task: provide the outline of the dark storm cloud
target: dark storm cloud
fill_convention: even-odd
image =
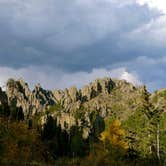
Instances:
[[[23,77],[32,85],[37,82],[43,84],[45,88],[61,88],[68,87],[75,84],[79,87],[98,77],[109,76],[127,80],[137,84],[146,83],[151,91],[164,86],[166,81],[164,76],[166,63],[165,56],[166,58],[166,17],[163,13],[165,9],[159,2],[162,12],[152,7],[151,2],[144,0],[72,0],[5,0],[0,0],[0,70],[1,74],[0,79],[0,85],[4,84],[7,78],[12,77],[18,78]],[[152,0],[154,4],[159,1]]]
[[[149,22],[153,18],[155,18],[158,14],[157,12],[150,9],[146,6],[139,6],[134,0],[123,2],[111,0],[105,0],[101,1],[97,0],[76,0],[72,1],[60,0],[62,1],[54,0],[30,0],[26,1],[22,0],[0,0],[0,65],[18,68],[33,65],[47,65],[68,70],[87,70],[96,67],[101,67],[125,60],[129,60],[137,56],[136,52],[138,52],[137,48],[133,48],[132,44],[124,48],[122,48],[128,37],[122,37],[127,33],[132,31]]]

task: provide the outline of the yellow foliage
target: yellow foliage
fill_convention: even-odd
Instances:
[[[103,131],[100,136],[100,140],[103,142],[107,141],[105,140],[109,138],[109,132],[107,131]]]
[[[128,144],[124,141],[125,132],[124,129],[121,128],[121,122],[119,120],[115,120],[114,122],[113,120],[113,123],[109,125],[109,128],[102,132],[101,135],[100,140],[105,144],[109,141],[112,145],[121,147],[122,148],[126,149],[128,148]]]

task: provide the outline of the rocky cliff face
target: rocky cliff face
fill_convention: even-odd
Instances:
[[[83,103],[88,101],[94,98],[100,94],[109,94],[115,85],[115,83],[109,78],[105,78],[103,79],[98,79],[88,85],[84,86],[82,89],[78,90],[77,89],[76,87],[72,87],[63,91],[61,90],[57,90],[53,91],[54,98],[58,101],[63,103],[65,107],[69,104],[75,102],[79,101],[83,102]]]
[[[14,81],[16,80],[10,79],[7,81],[6,90],[6,94],[8,98],[8,101],[9,105],[14,106],[20,107],[21,106],[23,108],[24,112],[24,114],[28,114],[29,109],[30,111],[31,105],[30,100],[31,96],[31,92],[28,87],[28,86],[24,81],[20,80]]]
[[[17,80],[9,79],[7,82],[6,89],[6,93],[8,100],[9,105],[17,106],[18,107],[22,107],[25,117],[27,116],[28,117],[42,111],[45,108],[50,105],[52,105],[56,103],[56,102],[53,97],[52,93],[41,88],[40,85],[36,85],[34,90],[32,91],[30,91],[30,90],[27,83],[26,83],[22,80]]]
[[[110,105],[111,101],[115,102],[123,98],[123,100],[128,100],[140,97],[140,92],[141,88],[137,88],[130,84],[125,81],[115,80],[114,81],[109,78],[102,79],[98,79],[88,85],[85,86],[79,90],[75,86],[68,89],[62,90],[54,90],[52,91],[44,90],[39,84],[35,86],[33,91],[30,90],[27,83],[22,80],[16,80],[10,79],[7,81],[6,92],[6,97],[8,100],[9,105],[21,106],[26,114],[34,114],[40,112],[48,106],[59,104],[63,105],[63,108],[69,111],[75,108],[75,106],[77,110],[82,105],[89,107],[92,109],[101,110],[106,110],[108,105]],[[126,95],[129,94],[131,95]]]
[[[81,104],[89,101],[101,94],[106,95],[110,94],[111,90],[114,88],[115,84],[110,78],[105,78],[103,79],[98,79],[86,86],[79,90],[75,87],[72,87],[68,89],[62,90],[56,90],[52,91],[44,90],[39,84],[35,86],[34,90],[32,92],[29,88],[27,83],[26,83],[22,80],[18,80],[10,79],[7,81],[6,90],[6,97],[2,97],[3,99],[7,99],[9,104],[9,105],[13,105],[18,107],[22,107],[25,114],[27,115],[31,114],[33,115],[38,112],[40,112],[48,106],[55,105],[59,103],[65,108],[69,110],[75,108],[73,107],[79,108]],[[5,93],[2,95],[1,96],[5,95]]]
[[[18,80],[8,79],[6,87],[6,94],[0,90],[0,101],[4,102],[1,98],[8,101],[9,105],[13,105],[18,107],[22,107],[24,115],[24,117],[28,119],[36,115],[40,114],[40,124],[45,124],[48,114],[53,117],[56,118],[58,123],[64,128],[69,129],[74,125],[83,126],[83,133],[84,137],[88,136],[91,129],[91,115],[93,112],[97,112],[98,116],[102,118],[106,118],[109,114],[123,120],[133,113],[142,103],[141,94],[142,96],[142,87],[137,88],[130,84],[125,81],[117,80],[113,80],[110,78],[105,78],[103,79],[98,79],[80,89],[73,87],[63,90],[54,90],[52,91],[44,90],[39,84],[35,86],[33,91],[30,90],[27,83],[22,80]]]

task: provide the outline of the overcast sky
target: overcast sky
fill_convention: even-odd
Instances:
[[[43,87],[48,89],[63,88],[74,85],[80,87],[86,84],[96,78],[101,78],[105,76],[113,77],[124,79],[137,85],[143,84],[147,84],[149,90],[152,91],[166,86],[166,78],[165,74],[166,66],[166,3],[164,0],[71,0],[0,0],[0,85],[3,86],[9,77],[18,78],[23,78],[29,83],[31,87],[39,81]]]

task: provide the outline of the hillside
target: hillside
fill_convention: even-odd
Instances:
[[[147,90],[145,86],[137,87],[123,80],[116,80],[109,78],[105,78],[101,79],[98,79],[80,89],[73,87],[63,90],[44,90],[39,84],[31,91],[27,84],[22,80],[8,79],[6,86],[6,91],[4,92],[0,88],[1,132],[0,141],[6,145],[6,137],[11,138],[11,145],[13,137],[7,134],[4,130],[6,125],[13,132],[18,128],[21,137],[22,128],[28,128],[27,133],[23,138],[29,139],[29,130],[33,130],[36,134],[30,137],[37,138],[30,141],[29,145],[24,147],[29,148],[32,143],[40,147],[35,153],[38,157],[34,158],[30,157],[32,154],[27,158],[24,154],[26,161],[30,162],[36,160],[43,160],[43,163],[47,162],[52,163],[63,157],[69,157],[69,163],[71,158],[86,156],[96,157],[103,146],[102,145],[107,140],[107,146],[101,151],[105,152],[102,158],[93,163],[97,165],[103,160],[103,165],[107,165],[112,163],[116,165],[116,158],[121,157],[119,165],[129,164],[131,165],[137,161],[139,165],[147,164],[146,162],[151,162],[155,164],[155,161],[160,158],[164,158],[166,154],[166,144],[165,140],[166,136],[166,125],[165,121],[166,117],[166,90],[164,89],[151,94]],[[2,149],[2,155],[1,160],[2,164],[6,164],[5,155],[10,158],[7,154],[8,152],[4,145],[4,153]],[[92,152],[92,147],[96,151],[95,156]],[[41,157],[39,152],[46,155]],[[90,165],[92,159],[85,159],[88,160]],[[10,153],[12,162],[14,157]],[[36,144],[36,139],[41,140]],[[93,147],[98,143],[98,148]],[[20,123],[24,123],[24,125],[20,127]],[[159,141],[160,147],[158,147],[158,143],[155,142]],[[141,163],[143,158],[145,163]],[[79,162],[81,166],[82,159]],[[12,128],[15,124],[16,128]],[[156,132],[160,132],[157,136]],[[160,137],[156,140],[156,136]],[[110,155],[114,156],[111,159]],[[18,152],[20,150],[17,146]],[[41,141],[40,145],[37,144]],[[111,132],[113,135],[109,135]]]

